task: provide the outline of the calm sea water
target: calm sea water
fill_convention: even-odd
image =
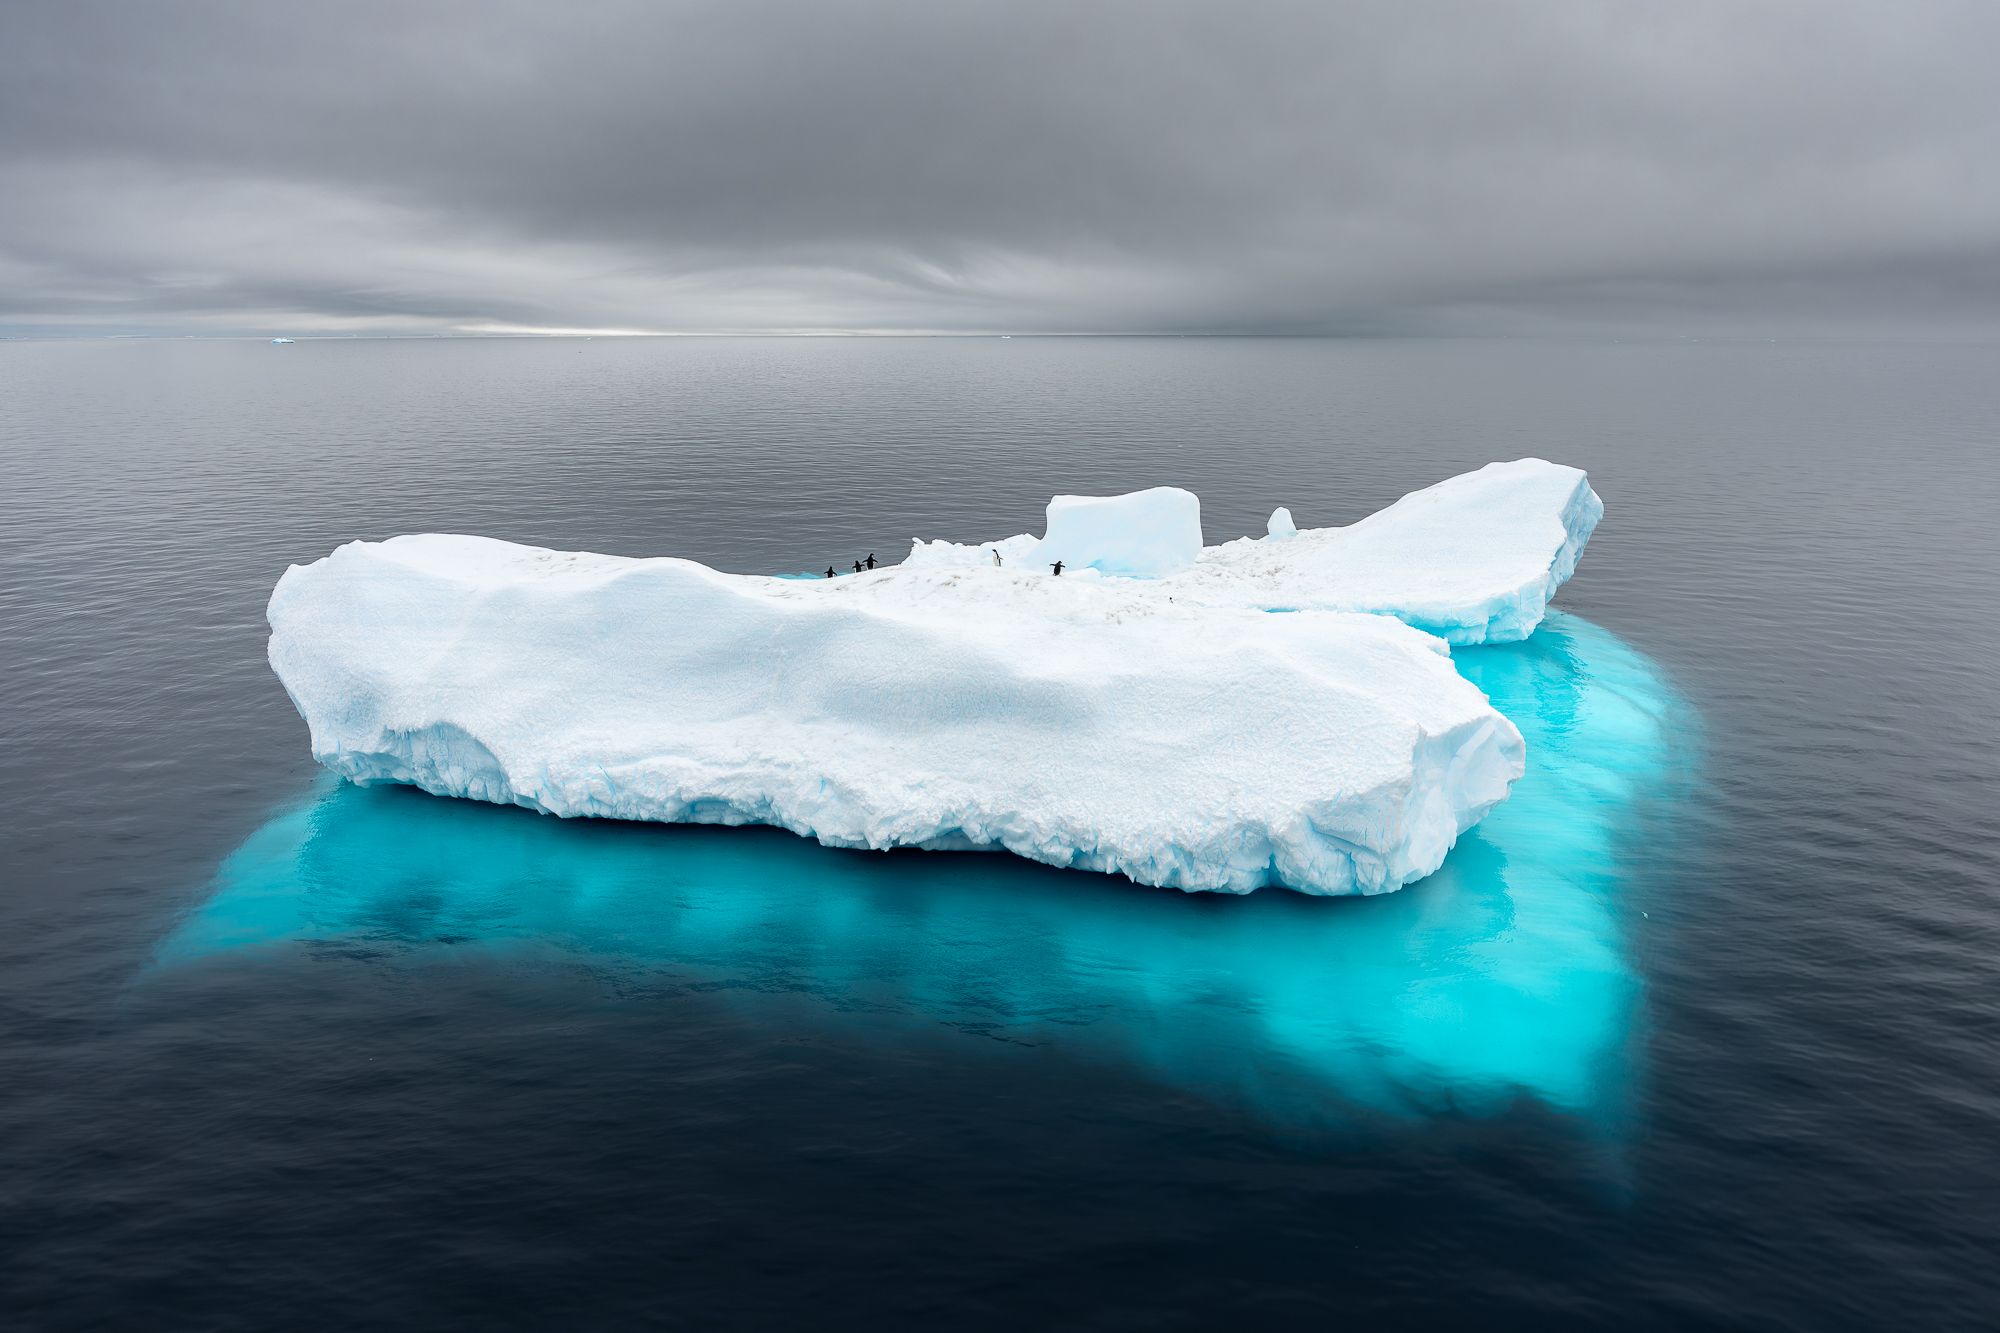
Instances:
[[[0,344],[0,1303],[13,1327],[1290,1327],[1989,1327],[2000,1320],[2000,675],[2000,351],[1990,347],[1660,343],[1012,339]],[[324,780],[263,655],[263,602],[281,570],[354,538],[436,529],[778,572],[903,553],[911,536],[977,540],[1035,528],[1047,494],[1180,483],[1201,493],[1210,541],[1256,531],[1280,502],[1308,526],[1347,522],[1451,472],[1529,453],[1588,467],[1608,512],[1553,620],[1529,643],[1457,655],[1530,740],[1530,776],[1431,881],[1378,901],[1193,897],[991,857],[833,852],[777,832],[575,823]]]

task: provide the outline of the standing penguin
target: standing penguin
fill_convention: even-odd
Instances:
[[[876,565],[876,556],[871,552],[865,559],[865,565],[871,571]]]
[[[836,570],[830,565],[824,574],[827,579],[832,579],[836,577]]]
[[[1058,560],[1053,563],[1052,567],[1054,576],[1061,576],[1064,561]]]
[[[858,559],[852,564],[853,572],[857,574],[863,572],[863,565]]]

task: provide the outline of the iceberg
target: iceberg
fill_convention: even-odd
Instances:
[[[1524,640],[1539,625],[1556,590],[1568,579],[1604,511],[1583,470],[1533,458],[1496,463],[1412,493],[1385,509],[1345,528],[1291,529],[1289,509],[1274,512],[1265,539],[1246,538],[1203,549],[1189,566],[1156,579],[1152,593],[1180,605],[1279,611],[1325,610],[1387,614],[1458,645]],[[1010,558],[1036,550],[1032,536],[974,546],[918,540],[905,567],[945,568],[990,563],[994,550]]]
[[[1333,613],[1293,615],[1175,605],[1144,580],[1062,576],[1030,567],[894,568],[818,582],[721,573],[690,561],[555,552],[472,536],[425,535],[351,544],[282,576],[269,604],[270,661],[309,726],[314,757],[356,783],[392,782],[562,815],[679,822],[777,825],[836,847],[1004,850],[1052,865],[1118,873],[1145,884],[1240,893],[1275,884],[1317,894],[1382,893],[1426,876],[1524,770],[1521,733],[1455,670],[1443,643],[1385,616]]]
[[[781,827],[838,848],[1002,850],[1051,865],[1121,874],[1143,884],[1241,894],[1271,884],[1323,895],[1385,893],[1433,873],[1457,839],[1502,800],[1525,766],[1521,733],[1454,667],[1447,644],[1523,639],[1539,623],[1602,513],[1582,471],[1525,459],[1450,479],[1347,528],[1283,532],[1203,549],[1197,497],[1169,486],[1117,497],[1055,497],[1045,532],[981,546],[918,542],[904,565],[828,580],[724,574],[692,561],[559,552],[472,536],[427,534],[351,544],[283,576],[269,601],[270,662],[309,727],[314,758],[357,784],[394,783],[563,816]],[[1055,579],[1043,561],[1063,560],[1075,574]]]

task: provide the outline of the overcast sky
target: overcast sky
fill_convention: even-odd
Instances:
[[[1575,328],[2000,327],[2000,5],[1990,0],[1299,0],[1061,0],[331,1],[6,0],[0,6],[0,332],[987,331],[1529,331]]]

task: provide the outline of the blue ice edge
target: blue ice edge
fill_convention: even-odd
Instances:
[[[882,1034],[936,1026],[1125,1062],[1186,1090],[1290,1115],[1337,1115],[1342,1107],[1493,1114],[1525,1095],[1580,1116],[1613,1116],[1629,1081],[1640,986],[1623,932],[1625,868],[1650,858],[1643,828],[1671,822],[1672,803],[1693,778],[1697,721],[1654,664],[1602,627],[1554,612],[1527,642],[1455,649],[1454,661],[1525,733],[1528,770],[1512,793],[1423,883],[1377,898],[1319,899],[1269,890],[1247,897],[1177,894],[991,854],[839,852],[779,831],[555,820],[517,809],[327,781],[258,830],[221,864],[209,895],[160,946],[162,968],[290,942],[365,944],[375,959],[465,959],[469,949],[518,963],[552,957],[610,972],[670,973],[730,1005],[791,1005],[804,993],[828,1026],[864,1023]]]

